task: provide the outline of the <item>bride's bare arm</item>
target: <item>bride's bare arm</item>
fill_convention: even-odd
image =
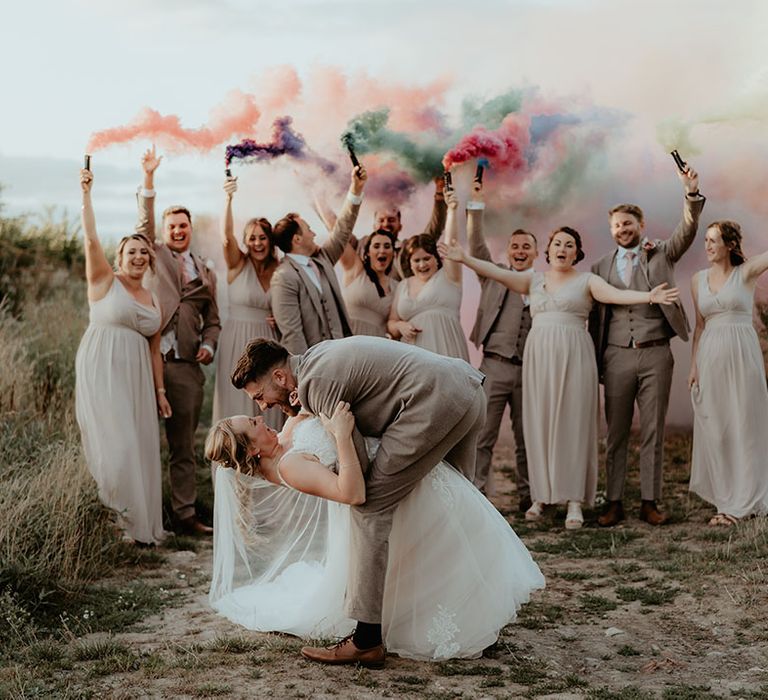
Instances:
[[[309,455],[293,453],[283,458],[280,463],[280,475],[285,482],[299,491],[349,505],[359,505],[365,502],[365,484],[362,471],[353,440],[354,419],[346,402],[339,402],[331,418],[320,417],[326,429],[335,439],[338,457],[338,475]]]

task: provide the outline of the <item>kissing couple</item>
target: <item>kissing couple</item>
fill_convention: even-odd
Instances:
[[[376,337],[357,336],[325,341],[294,357],[276,342],[258,338],[249,342],[232,375],[233,386],[245,391],[263,410],[276,405],[292,417],[279,435],[267,427],[261,417],[238,416],[222,420],[209,431],[205,455],[216,463],[214,566],[210,596],[212,607],[233,621],[253,630],[286,632],[310,639],[343,638],[330,647],[303,647],[301,655],[315,662],[382,668],[386,650],[411,658],[432,660],[479,657],[535,590],[545,586],[540,570],[506,521],[472,483],[478,434],[485,420],[484,376],[464,361]]]

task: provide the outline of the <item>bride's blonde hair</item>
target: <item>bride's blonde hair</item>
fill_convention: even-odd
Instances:
[[[210,429],[205,442],[205,455],[208,460],[215,462],[224,467],[233,469],[241,473],[255,475],[259,473],[259,458],[248,453],[248,437],[243,433],[238,433],[234,430],[230,417],[221,420]]]

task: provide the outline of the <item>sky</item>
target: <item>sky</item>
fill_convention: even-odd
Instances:
[[[768,3],[757,0],[649,0],[477,0],[473,2],[385,0],[129,0],[29,0],[0,8],[0,58],[3,98],[0,113],[0,198],[4,213],[38,215],[48,208],[75,221],[79,213],[78,169],[92,133],[131,123],[145,106],[178,117],[183,128],[201,128],[229,109],[234,91],[252,100],[261,114],[249,136],[266,141],[273,117],[289,114],[316,153],[338,163],[340,174],[326,180],[317,169],[285,160],[233,167],[240,180],[234,215],[241,221],[258,214],[274,219],[296,209],[321,231],[309,203],[319,193],[335,208],[343,195],[345,160],[337,139],[348,120],[365,110],[390,106],[393,125],[414,136],[443,134],[448,149],[466,99],[482,102],[514,89],[527,95],[528,109],[578,115],[581,122],[544,153],[529,183],[489,172],[489,233],[499,249],[510,227],[527,226],[544,238],[554,225],[571,224],[584,233],[589,262],[611,249],[605,213],[617,201],[637,202],[646,210],[649,236],[667,237],[680,216],[682,191],[667,151],[671,143],[701,172],[701,190],[708,196],[703,222],[729,217],[743,223],[747,254],[768,248],[766,182],[768,102]],[[209,152],[176,153],[159,145],[165,156],[157,175],[158,207],[180,201],[193,211],[203,251],[217,258],[217,223],[222,207],[223,143]],[[140,181],[139,158],[151,140],[141,139],[126,145],[115,145],[93,152],[94,203],[100,235],[117,238],[134,226],[134,192]],[[406,234],[418,232],[429,217],[430,185],[422,185],[402,202]],[[684,386],[689,348],[679,342],[673,416],[686,423],[691,415]],[[690,272],[705,266],[701,242],[697,241],[677,271],[687,299]],[[470,327],[477,286],[467,273],[463,318]],[[376,201],[369,195],[359,226],[368,228]],[[457,173],[460,196],[465,197],[470,174]],[[370,157],[371,186],[381,163]],[[436,125],[418,126],[424,115],[436,115]]]

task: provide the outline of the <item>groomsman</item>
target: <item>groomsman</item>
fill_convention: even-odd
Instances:
[[[301,354],[316,343],[329,339],[336,339],[352,335],[348,316],[334,268],[335,263],[339,260],[351,235],[359,212],[366,175],[362,166],[353,169],[351,185],[341,212],[335,222],[328,241],[319,247],[315,241],[316,234],[298,214],[288,214],[276,223],[273,229],[273,236],[277,245],[286,255],[273,275],[271,283],[271,300],[272,312],[281,335],[281,343],[293,354]]]
[[[670,339],[676,335],[685,341],[688,337],[688,321],[680,301],[670,305],[608,306],[596,303],[590,318],[590,330],[595,344],[600,380],[604,384],[605,412],[608,427],[606,459],[608,505],[597,521],[603,527],[613,526],[624,519],[623,498],[627,467],[628,440],[636,401],[639,410],[641,438],[640,467],[641,505],[640,518],[653,525],[663,525],[669,517],[658,509],[657,502],[661,496],[664,432],[674,361],[669,345]],[[617,248],[594,264],[591,271],[617,287],[646,291],[663,282],[674,287],[674,266],[694,241],[705,199],[699,192],[697,173],[688,166],[684,172],[677,172],[685,190],[683,217],[670,238],[651,241],[644,237],[644,218],[642,210],[635,204],[620,204],[609,211],[610,229]]]
[[[188,534],[209,535],[213,529],[199,521],[195,510],[196,492],[196,466],[194,439],[202,405],[205,378],[200,366],[212,363],[221,327],[216,299],[216,276],[202,258],[191,253],[192,224],[190,212],[183,206],[172,206],[164,211],[162,219],[163,241],[155,243],[156,272],[147,285],[157,294],[162,314],[161,348],[166,396],[172,410],[172,416],[165,421],[170,457],[169,471],[173,514],[179,527]],[[143,155],[144,185],[138,194],[139,220],[136,229],[151,241],[155,241],[154,192],[153,177],[162,157],[156,157],[154,148]]]
[[[524,345],[531,326],[531,317],[527,298],[510,290],[500,283],[480,275],[481,295],[476,320],[469,339],[478,347],[483,346],[483,357],[479,370],[487,376],[484,385],[487,401],[487,415],[485,424],[479,436],[474,483],[482,492],[487,493],[493,450],[496,443],[505,407],[509,405],[511,422],[516,445],[516,480],[520,511],[525,512],[531,505],[526,454],[522,423],[522,361]],[[482,199],[482,185],[475,181],[473,199],[467,203],[468,215],[467,232],[470,255],[483,260],[493,260],[482,231],[484,203]],[[510,236],[507,248],[508,266],[500,266],[520,272],[530,270],[537,255],[537,242],[534,234],[518,228]]]

